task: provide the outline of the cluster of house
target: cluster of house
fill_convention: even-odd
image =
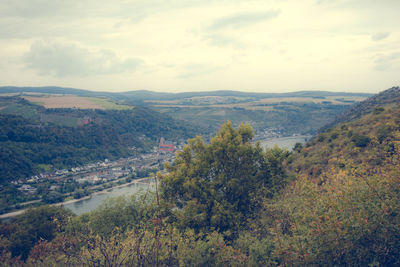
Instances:
[[[168,142],[163,138],[161,138],[159,146],[154,149],[153,153],[148,153],[126,158],[122,158],[115,161],[111,161],[107,159],[94,163],[87,164],[83,166],[75,167],[69,169],[60,169],[50,172],[46,172],[22,179],[18,179],[11,182],[12,184],[17,185],[19,190],[27,194],[32,194],[36,193],[36,189],[33,184],[37,184],[47,180],[57,180],[62,181],[65,177],[69,177],[80,183],[93,183],[105,182],[113,180],[135,173],[135,172],[153,168],[162,165],[165,160],[173,161],[175,157],[173,153],[176,149],[180,149],[184,145],[178,145],[175,143]]]
[[[110,162],[107,158],[104,162],[100,162],[88,164],[80,167],[71,168],[70,170],[64,169],[59,169],[52,172],[46,172],[31,176],[31,177],[24,179],[20,179],[12,181],[11,183],[15,185],[19,185],[27,183],[35,183],[46,180],[53,179],[57,178],[61,176],[65,176],[73,173],[86,172],[90,171],[97,168],[108,168],[106,167],[117,165],[113,162]]]
[[[274,127],[269,127],[271,128],[267,128],[262,132],[257,134],[255,138],[255,140],[263,140],[272,138],[276,138],[284,136],[282,129]]]
[[[83,183],[88,182],[94,184],[94,183],[111,181],[121,177],[126,176],[130,174],[135,171],[135,167],[132,167],[124,170],[122,167],[115,167],[110,170],[107,170],[99,172],[91,173],[88,175],[83,177],[77,176],[73,177],[73,179],[80,183]]]
[[[37,190],[36,188],[28,184],[23,184],[22,186],[18,188],[18,190],[23,192],[27,194],[35,194]]]
[[[93,172],[94,170],[116,166],[118,165],[118,161],[112,162],[107,159],[103,162],[91,163],[83,166],[71,168],[70,170],[64,169],[59,169],[52,172],[46,172],[31,176],[27,178],[23,179],[18,179],[10,182],[13,184],[19,186],[17,189],[27,194],[32,194],[36,193],[36,188],[30,184],[39,183],[43,181],[50,180],[56,180],[63,179],[63,177],[73,174]],[[109,177],[118,177],[123,176],[127,172],[121,172],[113,168],[111,174],[109,174]],[[89,179],[87,180],[96,182],[96,178],[94,176],[93,179]]]

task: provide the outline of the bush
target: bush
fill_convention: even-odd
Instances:
[[[44,206],[28,210],[24,213],[16,217],[9,223],[0,225],[0,231],[9,242],[7,249],[11,252],[12,256],[16,257],[20,256],[23,261],[28,257],[30,251],[36,243],[42,240],[52,240],[55,236],[57,231],[62,230],[61,227],[63,227],[69,218],[73,216],[72,212],[58,207],[50,206]],[[3,230],[8,229],[7,232]]]
[[[399,176],[397,170],[388,172],[384,170],[381,176],[370,176],[361,170],[355,175],[348,175],[343,171],[329,173],[329,179],[324,184],[320,185],[306,179],[297,181],[292,192],[282,197],[283,201],[277,202],[275,208],[281,213],[286,212],[289,217],[276,220],[276,227],[274,231],[278,245],[274,254],[279,255],[286,266],[400,266],[400,242],[399,229],[400,221]],[[285,233],[280,230],[285,221],[289,221],[290,230]]]
[[[391,135],[391,127],[387,125],[386,125],[384,126],[383,126],[379,128],[378,127],[377,133],[377,137],[379,142],[382,143],[383,141],[384,140]]]
[[[371,141],[369,137],[365,135],[359,135],[361,136],[357,136],[353,137],[352,141],[353,141],[356,147],[366,147],[370,142]]]
[[[373,114],[376,115],[381,113],[385,110],[384,109],[383,107],[375,107],[373,111]]]

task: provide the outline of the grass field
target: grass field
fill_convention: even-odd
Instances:
[[[24,118],[31,119],[36,117],[37,116],[37,112],[35,108],[31,106],[28,106],[15,103],[10,103],[12,104],[1,107],[1,113],[17,115],[20,115],[24,117]]]
[[[193,97],[189,99],[168,101],[148,101],[149,103],[158,108],[206,108],[243,108],[249,110],[260,110],[269,111],[274,109],[272,105],[294,103],[311,103],[320,104],[343,105],[350,105],[356,102],[366,99],[365,97],[351,96],[328,96],[323,98],[301,97],[282,97],[257,99],[244,99],[235,98],[235,100],[240,100],[240,102],[233,103],[232,98],[226,98],[224,103],[224,98],[218,97]],[[198,100],[204,100],[201,102]]]
[[[121,105],[103,98],[99,98],[89,97],[87,99],[104,108],[105,109],[123,110],[132,109],[133,107],[134,106],[125,105]]]
[[[132,109],[132,106],[123,105],[119,105],[104,98],[86,97],[75,96],[71,95],[65,96],[43,96],[39,97],[25,96],[24,98],[29,101],[36,104],[44,106],[46,108],[69,108],[90,109],[115,109],[119,110],[126,109]]]

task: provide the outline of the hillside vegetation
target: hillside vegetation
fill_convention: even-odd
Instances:
[[[365,99],[364,95],[322,92],[301,92],[281,94],[260,94],[250,93],[246,94],[237,92],[228,92],[221,96],[209,91],[209,95],[193,96],[189,95],[185,98],[177,98],[173,100],[145,100],[146,104],[159,111],[177,119],[189,122],[195,117],[195,123],[204,128],[208,127],[210,132],[214,134],[221,124],[229,120],[237,126],[242,122],[250,123],[257,132],[262,132],[266,129],[271,128],[279,129],[281,133],[285,135],[300,134],[313,134],[320,128],[331,121],[339,114],[343,112],[352,104],[358,101]]]
[[[207,130],[204,134],[213,137],[222,124],[229,120],[236,126],[243,122],[249,123],[258,133],[264,132],[266,128],[278,128],[281,134],[285,135],[300,134],[313,134],[320,128],[330,122],[339,114],[344,111],[352,104],[365,99],[371,94],[359,93],[329,92],[323,91],[305,91],[285,93],[260,93],[229,91],[194,92],[176,93],[165,93],[142,90],[116,93],[106,92],[95,92],[71,88],[51,87],[7,87],[0,87],[0,94],[29,95],[42,104],[52,105],[57,100],[74,96],[84,97],[87,106],[100,106],[104,108],[122,109],[129,108],[129,105],[149,107],[172,118],[183,121],[187,124],[195,124],[198,128]],[[58,105],[64,104],[64,107],[75,107],[80,101],[65,103],[58,103]],[[119,105],[112,104],[113,102]]]
[[[0,250],[1,262],[5,265],[37,266],[50,265],[93,266],[400,266],[400,123],[399,88],[394,88],[379,95],[387,101],[375,100],[373,104],[368,100],[359,104],[357,109],[366,111],[353,118],[344,116],[341,122],[333,125],[303,147],[297,145],[293,153],[277,148],[263,150],[259,144],[252,144],[253,132],[249,125],[241,125],[236,130],[230,122],[223,125],[208,145],[199,137],[189,140],[189,144],[176,157],[174,163],[166,166],[168,173],[158,175],[160,189],[154,194],[147,192],[140,197],[122,198],[108,201],[98,210],[79,216],[75,216],[45,207],[29,211],[29,218],[39,218],[35,225],[48,224],[50,231],[46,233],[43,228],[26,227],[33,222],[22,216],[11,222],[0,224],[0,230],[3,234]]]
[[[299,147],[286,161],[287,168],[298,176],[297,180],[285,189],[276,201],[267,205],[267,210],[279,217],[271,224],[282,229],[273,231],[279,241],[278,252],[282,261],[287,265],[388,266],[398,266],[400,262],[399,252],[400,242],[399,232],[400,228],[400,121],[399,88],[393,88],[353,107],[352,117],[345,115],[337,120],[344,122],[338,123],[317,136],[303,148]],[[264,220],[270,217],[265,215]]]
[[[324,179],[322,173],[332,169],[336,171],[349,171],[354,168],[362,166],[371,171],[375,170],[380,167],[386,167],[386,159],[392,159],[394,165],[396,162],[394,156],[395,152],[399,145],[400,137],[400,88],[392,88],[367,100],[357,104],[341,116],[336,119],[337,123],[315,137],[303,148],[294,152],[290,160],[289,169],[303,175],[308,175],[315,178]]]
[[[148,150],[163,137],[169,140],[183,140],[194,135],[193,129],[166,116],[144,107],[137,107],[127,110],[73,109],[60,108],[54,109],[47,109],[28,102],[20,97],[1,97],[0,102],[1,107],[0,112],[0,183],[29,176],[39,172],[42,165],[52,165],[56,168],[74,167],[97,160],[112,159],[133,155],[138,150]]]

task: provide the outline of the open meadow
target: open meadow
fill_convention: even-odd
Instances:
[[[64,96],[40,96],[36,97],[30,96],[25,96],[24,98],[29,101],[36,104],[44,106],[46,108],[67,108],[90,109],[118,109],[116,110],[131,109],[133,106],[121,105],[117,104],[108,100],[104,98],[89,97],[85,97],[70,95]]]

